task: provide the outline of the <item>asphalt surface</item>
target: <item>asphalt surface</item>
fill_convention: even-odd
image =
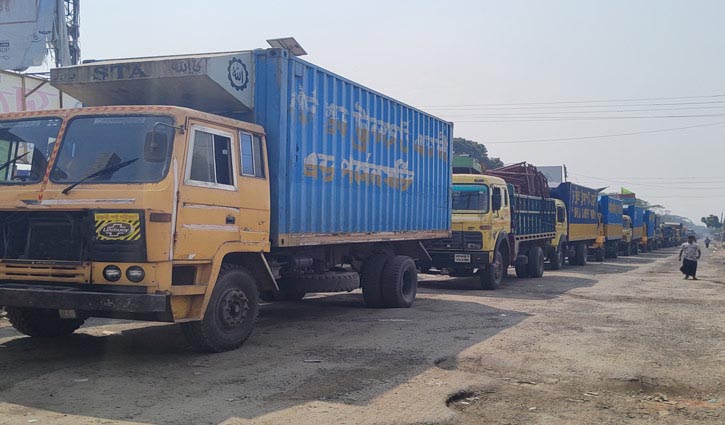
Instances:
[[[542,279],[507,279],[499,291],[480,291],[475,278],[458,279],[422,274],[418,297],[413,309],[377,310],[363,308],[361,293],[309,296],[300,302],[264,304],[256,331],[241,349],[223,354],[200,354],[190,350],[176,325],[116,321],[90,320],[72,337],[54,340],[24,338],[0,318],[0,424],[53,423],[65,424],[126,423],[200,424],[293,423],[328,424],[352,423],[573,423],[725,423],[725,308],[723,252],[706,252],[700,266],[701,281],[683,281],[677,270],[675,250],[662,251],[547,273]]]

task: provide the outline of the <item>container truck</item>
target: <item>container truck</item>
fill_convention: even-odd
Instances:
[[[599,199],[599,212],[601,219],[604,237],[604,256],[607,258],[618,258],[619,244],[623,237],[623,202],[619,199],[606,195],[602,195]]]
[[[623,240],[620,244],[620,252],[626,255],[637,255],[640,242],[644,236],[644,212],[643,208],[633,205],[629,205],[624,210],[624,215],[629,217],[629,227],[631,230],[631,237],[628,241],[623,238]]]
[[[643,235],[640,241],[640,250],[643,252],[650,252],[654,250],[656,241],[655,237],[656,233],[655,231],[656,227],[656,215],[653,211],[645,210],[643,214]]]
[[[482,289],[496,289],[507,274],[508,267],[514,265],[518,277],[542,277],[544,272],[544,263],[547,257],[553,259],[552,268],[560,268],[563,262],[563,247],[558,244],[557,229],[562,233],[566,228],[566,214],[561,204],[558,208],[554,199],[532,196],[516,193],[514,187],[501,178],[489,175],[453,174],[453,200],[452,237],[429,242],[427,246],[432,258],[432,266],[454,277],[474,276],[477,272]]]
[[[590,247],[594,246],[600,234],[599,228],[600,222],[598,211],[598,191],[593,189],[569,182],[565,182],[552,189],[551,193],[553,197],[559,199],[564,203],[567,216],[568,227],[565,250],[570,265],[585,265],[590,251]]]
[[[351,291],[361,286],[368,307],[411,307],[417,288],[416,260],[431,261],[421,241],[450,236],[451,124],[295,57],[283,47],[231,53],[96,62],[51,71],[52,84],[83,102],[86,108],[0,115],[0,143],[9,144],[15,153],[0,180],[0,306],[6,306],[11,323],[20,331],[31,336],[57,336],[71,333],[89,317],[110,317],[180,323],[191,345],[212,352],[238,348],[250,335],[259,311],[259,298],[296,300],[311,292]],[[14,172],[21,161],[32,166],[25,176]]]

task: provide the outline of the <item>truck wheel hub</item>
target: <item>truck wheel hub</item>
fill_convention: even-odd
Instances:
[[[232,290],[227,292],[226,292],[221,301],[221,310],[220,308],[222,323],[227,327],[233,327],[242,323],[246,318],[249,307],[246,295],[241,290]]]

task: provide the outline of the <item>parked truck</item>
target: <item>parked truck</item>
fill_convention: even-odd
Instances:
[[[631,239],[623,238],[622,244],[620,242],[620,252],[624,255],[637,255],[639,250],[639,246],[644,235],[644,210],[640,207],[633,205],[629,205],[624,210],[624,215],[629,218],[628,222],[629,228],[631,231]]]
[[[621,200],[607,195],[602,195],[599,199],[599,213],[601,217],[604,241],[604,256],[607,258],[617,258],[619,251],[619,244],[623,237],[623,204]]]
[[[417,288],[416,261],[431,261],[421,241],[450,236],[451,124],[295,57],[286,49],[274,48],[231,53],[109,61],[51,70],[52,84],[83,102],[86,108],[0,115],[0,144],[10,144],[13,153],[0,180],[0,300],[17,330],[32,336],[56,336],[72,333],[90,316],[178,322],[192,345],[209,352],[238,348],[250,335],[259,311],[259,298],[296,300],[311,292],[351,291],[361,286],[368,307],[411,307]],[[29,173],[17,174],[20,161],[30,165]]]
[[[650,252],[657,248],[655,247],[656,239],[656,215],[653,211],[645,210],[643,214],[643,235],[639,245],[642,252]]]
[[[554,199],[519,194],[501,178],[487,175],[465,174],[453,174],[453,200],[452,237],[434,241],[427,244],[432,260],[432,266],[454,277],[473,276],[478,273],[482,289],[496,289],[506,275],[509,266],[514,266],[518,277],[541,277],[544,273],[544,263],[547,257],[553,259],[552,268],[560,268],[563,262],[563,246],[558,245],[557,229],[562,233],[566,228],[566,215],[562,204],[558,210]]]
[[[599,228],[600,222],[598,211],[598,191],[593,189],[565,181],[551,191],[553,197],[561,200],[565,206],[568,227],[565,248],[569,264],[574,265],[585,265],[590,251],[590,247],[594,247],[600,234]],[[593,248],[598,250],[602,248]]]

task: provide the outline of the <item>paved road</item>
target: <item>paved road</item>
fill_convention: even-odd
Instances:
[[[677,271],[675,252],[671,250],[546,273],[544,279],[508,279],[500,291],[490,292],[478,290],[475,280],[424,275],[415,308],[402,310],[372,310],[363,308],[361,293],[309,297],[298,303],[265,304],[255,333],[240,350],[211,356],[190,351],[175,325],[92,320],[77,334],[64,340],[44,341],[22,337],[0,319],[0,423],[154,423],[185,424],[308,423],[312,424],[369,423],[647,423],[655,418],[664,423],[725,423],[725,394],[721,382],[725,377],[725,269],[723,252],[705,253],[698,282],[683,281]]]

